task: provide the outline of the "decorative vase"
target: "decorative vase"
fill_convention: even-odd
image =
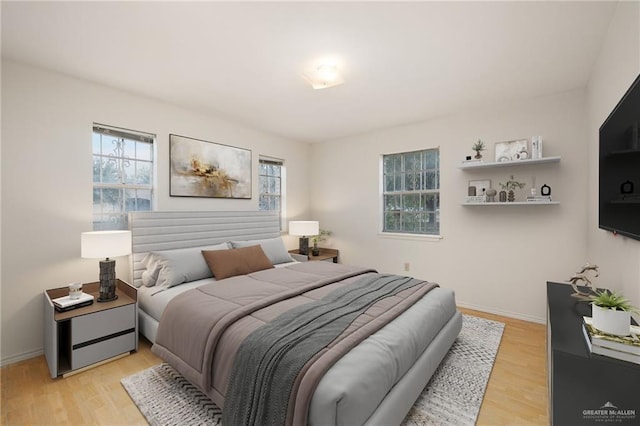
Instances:
[[[506,202],[507,200],[507,194],[505,190],[499,192],[499,201],[502,202]]]
[[[510,190],[508,193],[508,201],[510,202],[514,202],[515,200],[515,195],[513,190]]]
[[[592,304],[592,310],[593,326],[600,331],[610,334],[622,336],[626,336],[630,335],[630,318],[631,320],[630,312],[605,308]]]
[[[474,158],[477,159],[481,159],[482,157],[481,151],[477,150],[479,151],[476,151],[476,154]]]
[[[312,255],[314,256],[318,256],[320,251],[317,245],[317,242],[314,241],[314,244],[312,250]]]

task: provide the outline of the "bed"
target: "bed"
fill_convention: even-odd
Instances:
[[[153,350],[225,410],[226,391],[236,389],[229,384],[233,360],[223,352],[223,344],[233,354],[243,342],[234,336],[250,334],[234,323],[214,338],[208,333],[219,324],[217,319],[206,325],[207,317],[200,314],[205,294],[211,298],[209,303],[216,312],[223,305],[229,288],[244,289],[242,282],[257,283],[255,289],[273,288],[277,299],[284,290],[298,293],[277,303],[294,307],[323,297],[331,291],[366,280],[379,280],[382,276],[369,269],[326,262],[297,262],[282,251],[278,216],[267,212],[135,212],[130,217],[133,245],[132,265],[134,286],[138,287],[140,332],[154,344]],[[463,318],[456,309],[453,291],[413,279],[408,287],[402,287],[389,299],[410,306],[405,312],[389,307],[391,321],[349,345],[349,333],[345,333],[344,354],[329,362],[309,386],[298,382],[289,405],[288,423],[317,425],[338,424],[358,424],[383,425],[400,424],[459,333]],[[232,248],[249,249],[258,245],[274,267],[220,280],[208,275],[194,254],[215,252]],[[273,321],[275,307],[258,307],[240,323],[254,322],[251,331]],[[152,264],[150,252],[173,259],[169,277],[161,284],[149,285],[154,279],[161,280],[157,274],[159,267]],[[241,292],[239,304],[250,305],[262,296]],[[379,307],[377,302],[356,320],[365,328],[376,321],[361,320]],[[307,286],[298,290],[291,277],[303,277]],[[201,347],[208,347],[210,352],[200,354]],[[303,390],[309,393],[308,401],[302,398]],[[196,303],[197,309],[191,308],[188,303]],[[305,408],[298,411],[298,403]],[[210,341],[219,341],[218,347]]]

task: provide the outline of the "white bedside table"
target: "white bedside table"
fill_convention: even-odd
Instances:
[[[97,302],[99,294],[99,282],[83,284],[83,292],[93,294],[95,299],[92,305],[61,312],[55,311],[52,299],[68,295],[68,287],[44,290],[44,315],[45,335],[44,350],[50,372],[52,378],[78,372],[83,369],[99,365],[137,350],[138,336],[137,290],[123,281],[117,279],[116,292],[118,299],[108,302]]]

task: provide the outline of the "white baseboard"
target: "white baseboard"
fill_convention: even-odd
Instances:
[[[461,307],[479,311],[494,314],[526,321],[543,324],[546,324],[546,318],[542,318],[528,315],[524,315],[519,313],[481,306],[473,304],[457,301],[457,305]]]
[[[2,367],[22,361],[42,355],[44,353],[43,348],[32,351],[26,352],[21,354],[15,355],[0,359],[0,367]]]

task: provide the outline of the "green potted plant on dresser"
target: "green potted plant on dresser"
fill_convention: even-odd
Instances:
[[[615,335],[626,336],[630,334],[631,314],[633,312],[637,313],[638,309],[631,305],[630,301],[624,298],[621,294],[604,290],[596,290],[594,295],[589,296],[592,306],[593,327],[603,332]]]

